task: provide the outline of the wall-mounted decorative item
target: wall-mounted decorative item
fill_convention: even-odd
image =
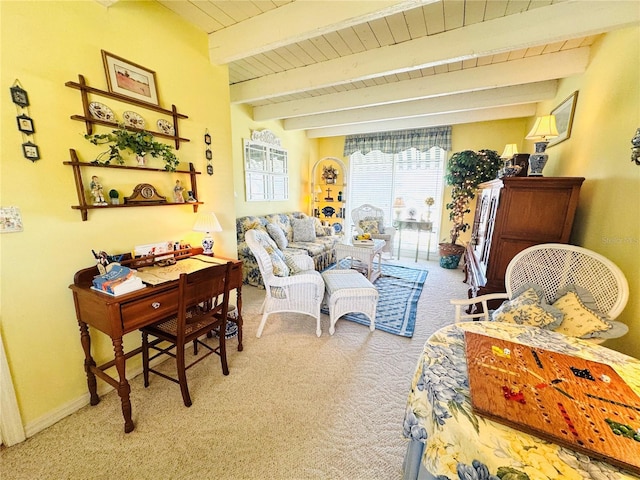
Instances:
[[[116,93],[148,103],[159,105],[156,84],[155,72],[130,61],[124,59],[111,53],[102,50],[102,56],[107,79],[108,88],[111,93]]]
[[[38,146],[30,142],[26,142],[22,144],[23,154],[26,158],[32,161],[40,160],[40,154]]]
[[[19,232],[23,231],[23,226],[21,214],[19,208],[14,206],[8,207],[0,207],[0,233],[6,233]]]
[[[632,149],[631,161],[636,163],[635,164],[640,166],[640,128],[638,128],[634,136],[631,141],[632,145]]]
[[[245,182],[246,196],[246,201],[288,200],[288,151],[280,147],[280,139],[268,130],[253,131],[250,140],[244,139]]]
[[[548,147],[554,146],[561,142],[570,138],[577,99],[578,97],[578,91],[575,91],[556,107],[551,111],[551,115],[554,115],[556,119],[556,125],[558,133],[558,136],[549,141]]]
[[[205,151],[205,155],[207,162],[207,167],[206,167],[208,175],[213,175],[214,171],[212,163],[212,157],[213,159],[212,152],[210,147],[212,140],[211,136],[207,129],[204,136],[204,141],[206,145]]]
[[[23,114],[16,117],[17,121],[18,129],[22,132],[28,134],[33,134],[35,131],[33,120],[29,117]]]
[[[18,85],[14,84],[14,86],[10,87],[11,95],[13,103],[14,103],[23,108],[29,106],[28,93]],[[17,84],[17,79],[16,82]]]

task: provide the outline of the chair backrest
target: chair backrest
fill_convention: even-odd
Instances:
[[[232,261],[224,264],[218,264],[190,273],[182,273],[179,278],[179,288],[177,338],[185,335],[185,324],[208,320],[214,317],[221,319],[226,319],[228,311]],[[223,300],[218,301],[221,295]]]
[[[266,288],[268,291],[274,277],[273,264],[269,254],[263,246],[263,242],[269,242],[270,238],[268,234],[259,230],[252,229],[245,232],[245,240],[255,257]]]
[[[517,254],[508,265],[505,278],[506,291],[510,298],[523,284],[534,283],[544,288],[548,303],[554,301],[557,290],[568,285],[576,285],[586,288],[593,296],[600,311],[613,320],[622,312],[628,300],[629,290],[627,281],[622,271],[612,262],[600,254],[584,248],[565,244],[540,244],[528,248]]]
[[[385,225],[384,211],[380,208],[370,204],[364,204],[352,210],[351,214],[352,220],[356,230],[361,231],[360,222],[366,220],[374,220],[378,222],[380,227],[383,229]],[[380,233],[384,233],[381,230]]]

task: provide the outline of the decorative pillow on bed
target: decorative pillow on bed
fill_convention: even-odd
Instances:
[[[562,320],[563,315],[561,311],[552,306],[542,302],[539,294],[534,287],[529,287],[520,294],[512,299],[503,303],[497,310],[493,312],[492,319],[496,321],[547,328],[551,325],[558,325]]]
[[[286,249],[288,245],[288,241],[284,232],[280,226],[273,224],[267,224],[267,231],[272,239],[273,239],[280,250]]]
[[[359,227],[364,233],[377,234],[381,233],[379,226],[379,221],[373,218],[368,217],[363,220],[359,220]]]
[[[591,309],[587,308],[576,291],[569,290],[556,300],[553,305],[564,313],[564,321],[554,330],[568,336],[583,338],[591,338],[601,332],[609,330],[612,326],[607,320]]]
[[[294,218],[292,221],[293,233],[293,242],[314,242],[316,237],[315,228],[315,217],[307,217],[299,219]]]

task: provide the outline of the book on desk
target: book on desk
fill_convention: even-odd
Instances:
[[[96,275],[93,279],[91,288],[100,292],[114,296],[116,296],[135,291],[145,287],[144,283],[137,275],[135,270],[117,263],[108,264],[106,273],[100,275]]]

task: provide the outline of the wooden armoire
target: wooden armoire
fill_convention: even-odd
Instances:
[[[469,298],[485,294],[505,291],[504,279],[507,265],[516,254],[530,246],[543,243],[569,243],[580,190],[584,178],[574,177],[509,177],[486,182],[480,185],[472,231],[471,242],[467,245],[465,253],[465,282],[469,284]]]

